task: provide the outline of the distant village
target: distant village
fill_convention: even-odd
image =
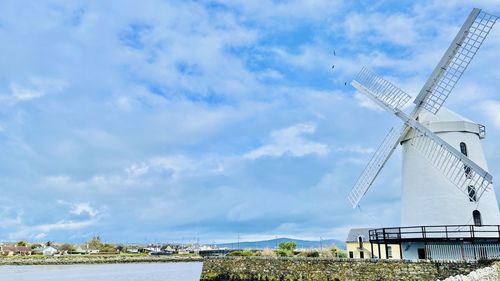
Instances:
[[[53,242],[39,243],[30,243],[26,241],[21,241],[14,243],[0,243],[0,255],[7,257],[22,257],[45,256],[49,257],[91,255],[111,255],[134,256],[138,255],[165,256],[171,255],[184,256],[197,256],[201,257],[218,256],[244,256],[307,257],[329,257],[346,258],[348,253],[335,245],[318,248],[310,247],[303,247],[297,248],[297,243],[290,240],[283,239],[272,248],[254,248],[242,246],[236,243],[233,247],[225,245],[205,245],[197,243],[191,244],[176,244],[172,243],[158,244],[111,244],[102,242],[100,237],[96,236],[85,243],[80,244],[58,243]]]
[[[94,237],[86,243],[76,244],[48,242],[44,243],[31,243],[24,241],[20,241],[16,243],[4,243],[0,244],[0,254],[4,256],[26,256],[39,255],[50,256],[71,255],[110,254],[142,254],[161,255],[184,254],[195,254],[201,251],[215,249],[211,246],[188,244],[185,245],[181,244],[113,244],[103,243],[99,237]]]

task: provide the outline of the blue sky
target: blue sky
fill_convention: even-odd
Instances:
[[[399,225],[400,153],[396,153],[362,202],[360,210],[353,210],[345,198],[376,147],[391,127],[399,125],[398,120],[370,104],[345,83],[364,65],[372,68],[412,95],[417,93],[472,8],[470,1],[378,1],[226,1],[75,1],[24,1],[0,1],[0,156],[0,240],[66,241],[81,242],[96,234],[111,242],[153,242],[166,241],[189,242],[197,238],[204,242],[259,239],[287,236],[312,239],[327,238],[344,239],[350,227]],[[483,141],[491,173],[500,178],[500,97],[498,93],[500,28],[497,24],[445,106],[487,126],[488,137]],[[500,16],[500,3],[493,1],[475,1],[475,6]]]

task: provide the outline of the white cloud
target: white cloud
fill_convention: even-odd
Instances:
[[[147,175],[147,176],[151,177],[153,173],[167,173],[170,178],[177,179],[184,177],[205,175],[208,174],[216,174],[224,171],[223,157],[210,156],[197,158],[195,159],[182,155],[167,155],[161,156],[153,157],[144,162],[135,163],[126,168],[125,171],[126,177],[135,178]]]
[[[47,235],[46,233],[42,232],[40,233],[35,235],[34,237],[36,240],[40,240],[46,237]]]
[[[245,154],[245,157],[251,159],[257,159],[263,157],[280,157],[284,155],[289,155],[299,157],[310,154],[323,155],[328,153],[328,147],[324,144],[307,140],[302,137],[303,134],[313,134],[316,130],[316,125],[312,123],[302,123],[289,127],[271,132],[271,139],[269,144],[264,145]]]
[[[11,86],[12,97],[14,100],[21,101],[25,101],[40,97],[44,95],[44,93],[43,93],[37,89],[27,88],[26,88],[15,83],[12,83]]]
[[[271,50],[285,62],[309,70],[317,68],[324,68],[328,69],[330,67],[329,65],[333,55],[327,52],[329,51],[322,46],[312,45],[305,45],[300,48],[299,52],[291,53],[284,49],[280,48],[275,48]]]
[[[54,79],[34,77],[30,79],[28,85],[21,85],[15,82],[10,83],[11,96],[3,96],[3,100],[6,100],[14,103],[17,102],[23,102],[31,100],[42,97],[48,94],[54,94],[60,92],[66,88],[67,84],[64,80],[58,79]]]
[[[491,121],[499,130],[500,128],[500,101],[490,100],[483,102],[480,107],[482,111]]]
[[[131,176],[132,177],[136,177],[144,175],[148,173],[150,169],[150,167],[145,163],[139,163],[137,164],[133,164],[127,168],[125,169],[125,173]]]
[[[258,1],[248,1],[240,0],[236,1],[232,0],[218,0],[218,1],[230,7],[236,8],[237,10],[241,11],[244,17],[254,19],[258,19],[259,24],[268,25],[279,23],[283,23],[283,21],[288,21],[292,24],[298,22],[305,21],[322,21],[329,17],[341,12],[343,4],[342,1],[322,0],[296,1],[274,1],[270,0]],[[289,28],[289,25],[282,25],[274,28]]]
[[[93,218],[97,216],[102,213],[102,211],[92,207],[89,203],[70,203],[63,200],[59,200],[58,203],[64,205],[70,206],[71,208],[70,213],[72,214],[79,215],[86,214]]]
[[[30,227],[32,231],[36,230],[37,231],[48,232],[56,230],[75,230],[80,229],[94,225],[94,224],[98,221],[94,219],[91,219],[87,220],[80,221],[70,220],[62,220],[55,223],[43,224]]]
[[[56,202],[64,206],[68,206],[70,209],[67,214],[63,214],[64,218],[53,222],[37,224],[27,224],[23,218],[25,213],[21,212],[17,213],[14,218],[7,216],[4,214],[0,214],[2,220],[8,227],[9,232],[7,236],[9,240],[30,239],[40,240],[49,237],[52,231],[74,231],[92,226],[99,222],[104,213],[105,207],[97,208],[92,207],[89,203],[72,203],[60,200]],[[80,215],[86,213],[89,217],[86,219],[73,219],[69,217],[72,215]]]
[[[163,155],[132,163],[120,171],[116,172],[103,173],[91,175],[85,179],[76,179],[68,175],[52,175],[44,177],[42,181],[42,185],[49,188],[56,188],[60,190],[97,191],[110,191],[127,188],[145,188],[151,186],[164,185],[171,181],[179,181],[198,177],[220,175],[225,171],[226,162],[230,162],[232,158],[214,155],[193,158],[182,155]],[[100,210],[94,209],[87,203],[80,203],[76,204],[60,200],[59,203],[73,207],[73,213],[78,213],[85,212],[91,215],[96,215]]]
[[[73,206],[73,210],[71,210],[71,213],[76,215],[80,215],[86,213],[90,216],[93,217],[97,216],[100,212],[97,210],[91,207],[89,203],[78,203]]]
[[[405,46],[410,46],[416,42],[417,34],[415,27],[414,19],[403,14],[390,14],[390,15],[378,13],[368,15],[366,14],[354,13],[347,16],[344,25],[346,35],[351,38],[358,38],[362,40],[383,41]]]
[[[8,214],[11,210],[12,211],[10,208],[6,207],[2,207],[0,210],[0,218],[2,222],[0,228],[4,228],[8,229],[16,226],[22,223],[22,221],[23,211],[21,210],[17,212],[16,212],[14,216]]]
[[[118,98],[117,97],[116,102],[117,106],[124,111],[129,112],[127,111],[131,111],[136,105],[137,107],[138,102],[133,99],[133,98],[125,96],[122,96]]]
[[[71,178],[67,175],[53,175],[45,177],[44,181],[49,185],[66,185],[70,183],[71,183]]]
[[[379,112],[383,112],[385,110],[384,109],[369,98],[362,94],[358,92],[357,91],[354,95],[355,100],[358,102],[359,106],[375,111]]]
[[[346,152],[350,152],[360,154],[370,154],[375,152],[375,149],[370,147],[365,147],[357,145],[352,145],[343,147],[337,149],[337,151]]]

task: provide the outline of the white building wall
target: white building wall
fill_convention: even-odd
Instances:
[[[418,260],[418,249],[421,248],[425,248],[425,244],[422,242],[411,242],[409,243],[402,243],[402,249],[403,259],[408,260]]]
[[[418,249],[424,249],[427,259],[438,260],[476,260],[483,258],[498,259],[500,256],[500,243],[477,243],[454,241],[449,242],[430,242],[426,244],[423,242],[406,242],[402,244],[403,259],[410,260],[418,260]]]
[[[500,224],[500,215],[494,189],[486,191],[478,202],[470,202],[468,196],[460,191],[455,185],[450,182],[438,171],[411,145],[411,141],[404,141],[403,146],[402,181],[402,202],[401,225],[406,226],[428,225],[473,224],[472,212],[476,209],[480,211],[483,224]],[[477,134],[470,132],[447,131],[449,132],[435,132],[438,136],[460,151],[460,142],[467,143],[468,157],[484,169],[488,170],[480,140]]]

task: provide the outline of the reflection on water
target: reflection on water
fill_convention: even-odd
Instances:
[[[85,281],[94,280],[119,281],[199,281],[202,268],[202,263],[194,262],[189,263],[146,263],[124,264],[86,265],[61,265],[39,266],[0,266],[0,280],[32,281],[35,280],[45,281],[60,280]]]

